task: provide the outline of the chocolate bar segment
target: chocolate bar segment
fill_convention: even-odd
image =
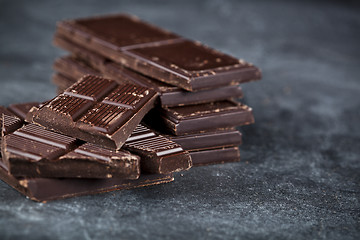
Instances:
[[[32,108],[28,115],[31,121],[52,130],[89,142],[115,149],[120,149],[126,140],[146,113],[154,106],[157,95],[155,92],[147,88],[129,84],[117,84],[115,81],[94,76],[87,75],[55,98],[39,108]]]
[[[19,129],[11,134],[5,135],[2,140],[2,151],[3,161],[11,175],[16,176],[41,177],[86,178],[107,178],[114,177],[130,179],[137,179],[140,173],[139,168],[139,157],[123,150],[118,151],[102,148],[89,143],[83,143],[75,138],[52,132],[34,124],[28,124]]]
[[[134,18],[123,15],[115,15],[102,17],[64,21],[58,24],[57,34],[62,37],[70,40],[89,49],[145,75],[181,88],[191,91],[235,84],[260,79],[261,75],[260,70],[254,66],[250,64],[209,48],[197,42],[187,40],[176,35],[160,29]],[[127,26],[136,26],[136,28],[131,28]],[[140,28],[143,32],[139,31]]]
[[[172,134],[179,135],[202,132],[209,131],[216,129],[226,129],[238,126],[254,123],[254,119],[251,108],[243,104],[232,101],[221,101],[212,103],[168,108],[157,108],[153,110],[145,117],[144,122],[155,129],[163,129]]]
[[[54,64],[54,68],[56,71],[69,78],[78,79],[81,75],[89,74],[102,75],[118,81],[124,81],[124,79],[132,83],[147,87],[157,91],[160,95],[160,102],[162,106],[179,106],[196,104],[216,101],[234,98],[241,98],[243,95],[241,87],[236,85],[231,85],[219,87],[215,89],[199,90],[201,91],[191,92],[185,91],[181,89],[139,74],[129,70],[114,62],[110,61],[103,57],[86,49],[68,41],[58,36],[55,36],[54,40],[57,45],[79,57],[65,57],[57,59]],[[54,79],[55,84],[58,86],[63,86],[67,81],[62,82],[58,79]],[[96,68],[97,73],[93,73]]]
[[[170,182],[174,180],[171,174],[166,175],[152,174],[142,174],[139,179],[131,180],[120,178],[97,179],[83,178],[28,178],[16,177],[7,172],[6,166],[2,162],[0,157],[0,179],[5,182],[24,195],[32,200],[40,202],[44,202],[78,196],[94,194],[118,190],[142,187]]]
[[[176,143],[163,136],[158,134],[144,126],[139,124],[130,137],[126,141],[124,148],[140,156],[141,158],[141,169],[146,172],[153,173],[160,173],[160,174],[180,171],[189,169],[192,165],[192,162],[189,153]]]
[[[188,170],[191,166],[191,159],[189,153],[180,148],[181,146],[158,134],[146,127],[139,124],[132,134],[127,140],[127,144],[123,146],[141,157],[141,162],[140,167],[143,172],[163,174],[183,170]],[[103,155],[104,149],[91,144],[84,144],[73,151],[59,158],[59,159],[64,160],[66,159],[75,161],[77,159],[81,159],[85,160],[90,157],[94,157],[95,159],[107,159],[112,157],[116,158],[116,151],[114,155],[108,149]],[[39,141],[45,143],[52,142],[52,145],[56,145],[63,148],[67,148],[60,142],[55,139],[60,138],[70,138],[60,134],[49,134],[49,131],[33,124],[30,124],[14,133],[15,134],[23,136],[29,136],[29,138],[35,138]],[[15,107],[19,111],[15,111],[20,115],[25,115],[30,107],[40,105],[37,103],[25,103],[23,104],[16,104],[16,106],[28,106],[26,107]],[[144,141],[151,142],[151,144],[144,145]],[[108,156],[110,152],[112,156]],[[42,137],[38,137],[39,134]]]
[[[223,148],[206,150],[196,151],[190,151],[191,159],[192,157],[193,165],[194,167],[207,165],[216,164],[221,164],[231,162],[236,162],[240,161],[240,155],[239,148],[237,147],[230,147],[226,148]]]
[[[179,144],[184,149],[189,151],[202,150],[206,150],[225,147],[236,146],[242,144],[242,134],[238,130],[232,129],[226,130],[220,130],[208,132],[194,134],[190,134],[178,136],[170,135],[166,135],[164,136]]]
[[[23,122],[22,120],[17,117],[14,116],[14,114],[4,107],[2,106],[0,106],[0,129],[2,133],[7,134],[12,132],[22,126]]]

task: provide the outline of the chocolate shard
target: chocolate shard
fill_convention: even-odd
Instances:
[[[160,102],[162,106],[179,106],[197,104],[222,100],[233,98],[241,98],[243,95],[241,87],[237,85],[233,85],[223,86],[212,89],[201,90],[194,92],[189,92],[182,89],[151,78],[136,73],[124,67],[97,54],[75,44],[59,36],[55,36],[54,40],[57,45],[77,56],[78,57],[65,57],[57,59],[54,64],[54,68],[56,71],[69,78],[77,79],[81,76],[87,74],[102,75],[120,82],[126,80],[132,83],[147,87],[157,91],[160,95]],[[65,85],[67,81],[60,82],[58,78],[53,80],[56,85],[61,87]],[[94,70],[99,71],[94,74]]]
[[[4,107],[2,106],[0,106],[0,130],[2,134],[7,134],[12,132],[22,126],[23,122],[20,118],[17,117],[11,112]]]
[[[158,173],[162,174],[167,173],[176,172],[189,169],[192,165],[192,162],[189,153],[182,148],[181,146],[165,137],[156,133],[143,125],[139,124],[130,137],[126,141],[124,148],[140,156],[141,158],[141,169],[145,172],[154,173]]]
[[[147,88],[129,84],[117,84],[115,81],[95,76],[87,75],[56,97],[39,108],[32,108],[27,116],[28,120],[52,130],[92,143],[102,146],[119,150],[146,113],[154,106],[157,95],[155,92]]]
[[[123,150],[117,151],[103,148],[87,143],[84,144],[75,138],[52,132],[34,124],[28,124],[19,129],[11,134],[5,135],[2,140],[2,151],[3,161],[11,175],[15,176],[38,177],[88,178],[107,178],[114,177],[130,179],[137,179],[140,173],[139,168],[139,157]]]
[[[190,151],[190,154],[193,161],[193,166],[195,167],[214,164],[220,164],[232,162],[236,162],[240,161],[240,155],[239,148],[237,147],[228,147],[226,148],[222,148],[206,150],[194,151]]]
[[[16,177],[10,174],[0,158],[0,179],[11,186],[22,194],[34,201],[44,202],[78,196],[94,194],[118,190],[142,187],[170,182],[174,180],[173,176],[170,174],[165,175],[155,174],[142,174],[139,179],[131,180],[120,178],[97,179],[83,178],[30,178]]]
[[[232,101],[220,101],[212,103],[168,108],[157,108],[153,110],[145,117],[144,122],[155,129],[161,129],[167,131],[172,134],[179,135],[211,131],[215,129],[228,129],[237,126],[246,125],[254,123],[254,119],[251,108],[243,104]]]
[[[190,91],[196,91],[201,89],[212,88],[256,80],[261,78],[261,74],[259,69],[251,64],[214,50],[197,42],[185,39],[177,35],[153,26],[133,17],[124,15],[113,15],[100,17],[74,20],[59,22],[57,30],[57,35],[74,42],[106,57],[125,66],[143,74]]]

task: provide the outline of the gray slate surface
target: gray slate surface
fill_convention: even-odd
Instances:
[[[210,1],[113,1],[102,1],[0,1],[0,104],[49,99],[54,96],[55,88],[49,81],[52,72],[51,67],[53,60],[64,53],[51,45],[56,20],[105,13],[128,12],[190,38],[200,40],[213,47],[255,63],[263,69],[263,81],[243,85],[247,104],[253,107],[257,124],[243,129],[245,143],[241,148],[242,162],[223,165],[195,168],[182,174],[177,174],[175,183],[145,188],[76,198],[40,204],[26,199],[4,183],[0,181],[0,239],[109,239],[241,239],[360,239],[360,186],[360,83],[360,22],[359,5],[350,2],[308,1]]]

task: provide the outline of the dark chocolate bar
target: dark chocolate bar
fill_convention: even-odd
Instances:
[[[191,159],[188,152],[183,150],[181,146],[165,137],[154,132],[144,126],[139,124],[130,137],[126,141],[123,147],[128,150],[140,156],[141,158],[141,166],[142,170],[152,173],[167,173],[180,171],[189,169],[192,165]]]
[[[155,129],[161,129],[167,131],[172,134],[179,135],[201,132],[211,131],[214,129],[226,129],[238,126],[254,123],[254,119],[251,108],[243,104],[232,101],[220,101],[212,103],[166,108],[158,108],[154,109],[144,118],[144,122]]]
[[[140,178],[136,180],[130,180],[118,178],[100,179],[63,178],[27,178],[15,177],[7,172],[6,166],[2,162],[0,157],[0,179],[30,199],[35,201],[44,202],[78,196],[94,194],[118,190],[142,187],[170,182],[174,180],[171,174],[166,175],[152,174],[141,174]]]
[[[7,134],[12,132],[22,126],[23,122],[20,118],[15,117],[14,114],[4,107],[2,106],[0,106],[0,129],[1,133]]]
[[[2,138],[2,152],[3,162],[6,166],[10,174],[14,176],[41,177],[88,178],[109,178],[113,177],[131,179],[138,179],[140,172],[139,168],[140,164],[140,157],[123,150],[116,151],[107,149],[88,143],[81,142],[74,138],[50,131],[34,124],[28,124],[10,134],[6,135]]]
[[[210,89],[193,92],[184,91],[183,89],[176,87],[170,85],[136,73],[121,66],[121,65],[106,59],[99,55],[66,40],[60,37],[55,36],[54,40],[57,45],[74,54],[79,57],[65,57],[57,59],[54,64],[54,69],[61,74],[76,80],[83,75],[88,74],[102,75],[111,79],[122,81],[125,79],[131,83],[150,88],[158,92],[160,96],[160,102],[162,106],[179,106],[196,104],[222,100],[233,98],[241,98],[243,95],[241,87],[237,85],[231,85],[219,87],[215,89]],[[55,84],[62,87],[66,81],[64,83],[54,80]],[[93,72],[96,68],[97,73]]]
[[[239,148],[237,147],[229,147],[227,148],[223,148],[206,150],[196,151],[190,151],[191,159],[192,157],[193,165],[194,167],[213,164],[221,164],[231,162],[235,162],[240,161],[240,155]]]
[[[129,151],[138,155],[141,157],[140,163],[141,171],[143,172],[159,174],[165,174],[177,171],[186,170],[192,166],[191,159],[188,152],[183,150],[181,146],[170,140],[139,124],[132,134],[127,140],[124,146],[125,149],[129,149]],[[14,104],[10,105],[12,109],[16,108],[18,110],[15,111],[17,115],[25,116],[28,110],[33,106],[38,106],[40,103],[24,103],[22,104]],[[65,155],[68,157],[70,156],[77,157],[75,153]],[[144,143],[146,140],[147,144]],[[65,157],[61,159],[64,160]]]
[[[200,133],[194,134],[189,134],[180,136],[168,135],[164,136],[179,144],[184,149],[189,151],[202,150],[207,150],[217,148],[235,146],[242,144],[242,137],[241,133],[237,130],[233,129],[226,130],[220,130],[209,132]]]
[[[235,84],[260,79],[261,75],[260,70],[253,65],[220,52],[216,51],[197,42],[185,39],[177,35],[153,26],[142,21],[134,17],[125,15],[114,15],[107,16],[58,22],[57,34],[62,37],[74,42],[89,49],[145,75],[152,77],[156,79],[190,91],[196,91],[202,89],[206,89]]]
[[[115,149],[120,149],[126,140],[139,123],[145,114],[154,106],[157,96],[156,92],[147,88],[129,84],[117,84],[115,81],[94,76],[87,75],[69,88],[64,93],[59,95],[39,108],[32,108],[29,113],[27,120],[43,126],[51,130],[54,130],[69,136],[75,137],[88,142],[94,143],[98,145]]]

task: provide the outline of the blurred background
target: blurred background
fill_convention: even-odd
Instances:
[[[323,239],[358,239],[360,235],[360,96],[360,5],[355,1],[190,1],[12,1],[0,0],[0,104],[6,106],[11,103],[30,101],[42,101],[55,97],[55,87],[51,84],[52,64],[55,58],[66,53],[52,46],[52,39],[57,20],[120,12],[134,14],[142,19],[189,38],[201,41],[210,46],[259,66],[263,72],[263,80],[242,85],[246,103],[253,108],[256,124],[242,129],[244,145],[240,149],[243,162],[197,168],[176,176],[175,182],[167,185],[71,199],[45,204],[34,203],[22,197],[4,183],[0,181],[0,234],[4,239],[20,237],[39,238],[82,238],[86,239],[118,237],[136,239],[154,238],[199,239],[249,238],[254,239],[310,238]]]

